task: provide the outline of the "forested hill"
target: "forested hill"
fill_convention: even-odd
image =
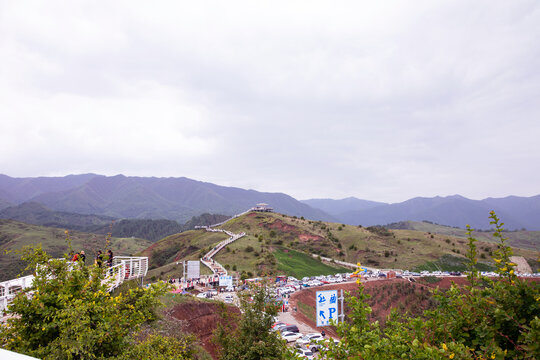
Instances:
[[[217,185],[185,178],[130,177],[122,175],[106,176],[89,174],[60,178],[13,178],[0,174],[0,198],[14,204],[30,201],[38,202],[53,210],[75,213],[104,215],[117,218],[168,219],[184,223],[194,216],[209,212],[232,216],[248,209],[259,203],[268,203],[277,211],[291,215],[302,216],[306,218],[320,220],[330,220],[334,218],[319,209],[313,208],[283,193],[271,193]]]
[[[173,220],[161,219],[124,219],[120,220],[106,216],[88,214],[81,214],[55,211],[35,202],[28,202],[16,206],[12,206],[0,211],[0,219],[7,219],[20,221],[29,224],[52,227],[63,229],[74,230],[99,234],[108,234],[110,231],[114,237],[134,237],[148,240],[153,242],[170,235],[194,228],[196,226],[208,226],[226,220],[230,216],[215,214],[210,214],[206,213],[201,215],[192,217],[187,223],[181,224]]]
[[[85,231],[89,231],[110,224],[115,218],[107,216],[88,214],[81,214],[57,211],[54,211],[36,202],[26,202],[16,206],[10,206],[0,211],[0,219],[8,219],[20,221],[29,224],[74,230]]]
[[[226,220],[229,216],[214,214],[210,214],[206,213],[199,216],[195,216],[183,225],[171,220],[162,219],[158,220],[142,219],[125,219],[112,223],[112,226],[107,226],[96,229],[93,232],[104,234],[111,232],[114,237],[136,237],[148,240],[154,242],[170,235],[193,229],[197,226],[208,226]]]

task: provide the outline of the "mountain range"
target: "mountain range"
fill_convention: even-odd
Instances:
[[[116,218],[169,219],[184,223],[193,217],[208,212],[226,215],[234,215],[244,211],[259,203],[268,203],[278,212],[296,216],[303,216],[311,219],[332,221],[336,219],[322,211],[311,207],[283,193],[271,193],[217,185],[185,178],[129,177],[122,175],[108,177],[102,175],[86,174],[61,177],[15,178],[0,174],[0,204],[5,208],[11,204],[16,205],[26,202],[37,202],[52,210],[73,213],[102,215]]]
[[[421,221],[427,220],[438,224],[463,228],[468,224],[477,229],[491,229],[488,218],[489,210],[495,210],[508,229],[540,230],[540,195],[529,197],[510,196],[503,198],[489,198],[481,200],[471,200],[459,195],[428,198],[419,197],[393,204],[358,199],[351,197],[339,200],[327,199],[312,199],[300,201],[286,194],[263,192],[219,185],[185,178],[128,177],[123,175],[107,176],[92,174],[57,177],[15,178],[0,174],[0,211],[27,202],[39,203],[49,209],[59,212],[92,215],[122,219],[166,219],[184,223],[193,217],[206,213],[233,215],[244,211],[261,202],[269,204],[279,213],[311,219],[367,226],[388,224],[406,220]]]
[[[388,204],[350,198],[340,200],[322,199],[316,199],[304,200],[303,202],[328,213],[346,224],[367,226],[388,224],[406,220],[419,221],[427,220],[438,224],[463,228],[468,224],[477,229],[488,229],[492,228],[488,217],[491,210],[495,211],[505,224],[505,228],[512,230],[519,229],[540,230],[540,195],[529,197],[523,197],[511,196],[503,198],[489,198],[481,200],[472,200],[459,195],[442,197],[438,196],[433,198],[417,197],[400,203]]]

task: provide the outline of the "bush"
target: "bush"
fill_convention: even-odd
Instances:
[[[122,355],[117,358],[119,360],[146,359],[157,360],[177,360],[192,359],[194,354],[190,345],[193,339],[189,337],[181,340],[156,334],[152,334],[143,341],[128,348]]]
[[[8,326],[0,326],[0,345],[4,348],[43,359],[84,359],[107,358],[120,355],[129,350],[134,340],[132,336],[143,322],[156,319],[155,309],[158,304],[158,297],[166,292],[167,286],[163,281],[146,288],[132,288],[115,296],[108,293],[107,283],[103,282],[106,270],[95,266],[81,266],[66,259],[51,259],[40,247],[25,249],[23,259],[28,262],[28,269],[34,271],[35,276],[32,286],[22,291],[17,295],[8,309],[8,313],[14,315],[8,321]]]
[[[350,314],[348,321],[337,324],[337,332],[341,339],[339,345],[331,343],[328,351],[322,350],[322,359],[348,359],[352,353],[358,359],[396,359],[400,358],[419,359],[535,359],[540,358],[540,283],[518,278],[514,272],[515,264],[510,261],[512,250],[506,244],[501,223],[495,214],[490,212],[491,224],[495,225],[495,237],[499,242],[499,249],[494,252],[498,278],[493,279],[481,277],[476,268],[476,240],[472,236],[472,229],[467,226],[469,244],[467,253],[469,286],[461,287],[454,285],[446,292],[434,291],[434,297],[437,303],[436,309],[425,311],[421,317],[399,316],[396,312],[392,313],[383,330],[378,322],[371,323],[368,319],[371,309],[366,303],[369,298],[360,282],[358,296],[348,296],[347,301]]]
[[[242,310],[242,315],[236,327],[233,321],[229,321],[230,316],[224,308],[222,314],[225,325],[219,325],[215,333],[214,342],[219,346],[220,360],[257,360],[261,359],[272,360],[278,360],[292,357],[287,349],[286,345],[281,339],[276,332],[270,331],[274,320],[274,316],[277,315],[277,308],[274,304],[273,299],[267,291],[265,286],[261,286],[255,290],[251,289],[250,293],[240,297],[240,306]]]

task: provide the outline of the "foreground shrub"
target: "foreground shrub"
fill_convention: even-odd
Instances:
[[[361,284],[357,298],[348,296],[347,303],[351,311],[348,322],[337,324],[337,331],[342,340],[339,344],[332,344],[328,350],[323,352],[323,358],[328,359],[525,359],[540,359],[540,287],[537,282],[522,280],[515,275],[514,265],[510,260],[512,252],[503,235],[503,225],[492,211],[490,215],[491,222],[495,227],[495,236],[499,242],[499,249],[493,254],[499,277],[495,279],[482,278],[476,270],[476,240],[472,236],[472,229],[468,228],[469,250],[467,254],[469,261],[468,278],[471,286],[459,287],[454,285],[445,293],[435,291],[434,296],[438,303],[436,309],[427,311],[420,317],[400,316],[393,312],[384,328],[380,327],[378,322],[370,323],[367,319],[372,310],[367,304],[368,297]]]
[[[34,270],[35,277],[32,286],[18,294],[8,309],[9,321],[0,328],[0,346],[6,349],[44,359],[84,359],[113,358],[121,355],[135,343],[133,336],[139,329],[140,325],[156,318],[155,309],[159,303],[158,298],[167,290],[167,285],[163,283],[154,284],[147,288],[136,287],[114,296],[109,293],[104,279],[106,270],[96,266],[85,266],[81,263],[67,261],[67,259],[52,259],[40,248],[24,250],[23,260],[28,262],[28,269]]]

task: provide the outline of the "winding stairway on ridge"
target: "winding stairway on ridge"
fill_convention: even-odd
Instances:
[[[219,243],[202,258],[201,262],[205,265],[211,270],[214,275],[223,276],[228,274],[227,270],[220,264],[212,258],[213,256],[226,246],[231,243],[246,235],[245,233],[235,234],[226,230],[220,229],[216,229],[209,227],[204,227],[205,230],[211,232],[219,232],[226,233],[229,237],[228,239],[223,241]]]
[[[213,275],[221,276],[225,276],[229,273],[222,265],[215,261],[212,257],[222,249],[229,244],[241,238],[246,235],[244,232],[237,234],[231,232],[226,230],[214,228],[218,226],[222,225],[228,221],[243,215],[253,210],[251,209],[236,215],[232,217],[232,218],[220,223],[208,226],[195,227],[200,229],[204,229],[209,232],[221,232],[227,234],[229,238],[219,243],[202,258],[200,261],[212,271]]]

